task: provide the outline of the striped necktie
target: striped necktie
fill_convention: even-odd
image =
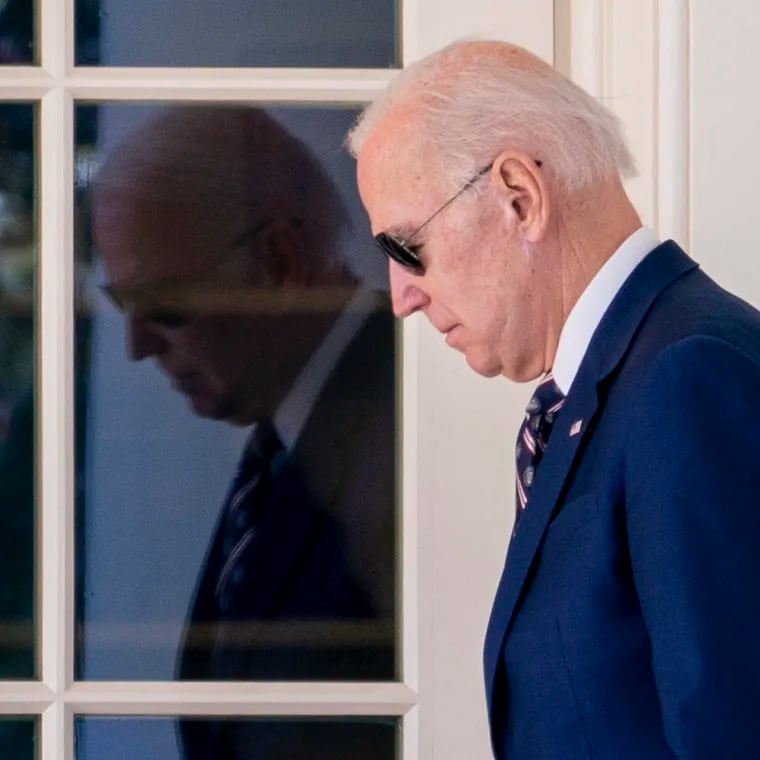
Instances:
[[[271,479],[273,459],[284,449],[271,422],[263,421],[256,425],[243,453],[224,508],[223,535],[221,562],[214,591],[220,613],[229,613],[231,598],[242,580],[243,569],[239,560],[258,532],[258,524],[266,506]]]
[[[556,384],[552,374],[548,373],[536,389],[527,407],[524,419],[519,430],[516,448],[516,524],[527,504],[538,466],[547,447],[551,430],[557,415],[565,402],[565,397]]]

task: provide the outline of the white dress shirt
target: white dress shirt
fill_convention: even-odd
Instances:
[[[557,386],[567,396],[594,333],[617,293],[636,267],[660,242],[654,232],[646,227],[641,227],[628,237],[602,267],[587,286],[570,312],[561,332],[552,372]]]
[[[346,349],[372,312],[377,308],[378,295],[375,291],[361,287],[348,303],[326,336],[304,366],[274,415],[273,424],[278,435],[286,450],[291,451],[297,442],[303,427],[328,379]]]

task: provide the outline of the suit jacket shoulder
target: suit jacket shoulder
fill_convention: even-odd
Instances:
[[[760,540],[760,513],[755,507],[760,484],[760,427],[748,421],[760,417],[760,401],[754,390],[760,382],[760,314],[718,287],[675,244],[666,243],[644,260],[618,294],[594,336],[563,409],[533,487],[531,499],[510,547],[486,640],[485,663],[494,750],[498,757],[754,757],[760,751],[752,717],[760,705],[760,672],[752,643],[760,636],[759,556],[752,547]]]

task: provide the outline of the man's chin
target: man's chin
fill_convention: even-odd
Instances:
[[[496,362],[490,357],[479,355],[475,352],[471,351],[466,351],[464,355],[468,365],[473,371],[482,376],[488,378],[496,377],[502,373],[502,368],[500,363]]]
[[[185,396],[189,409],[196,415],[204,418],[216,420],[225,420],[229,415],[229,411],[228,406],[220,402],[219,399],[209,394],[197,393],[187,393]]]

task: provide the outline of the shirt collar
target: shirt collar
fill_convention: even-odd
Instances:
[[[660,242],[654,232],[648,227],[641,227],[629,236],[605,263],[587,286],[569,314],[561,332],[553,368],[554,379],[561,391],[567,396],[594,333],[618,291],[637,266]]]
[[[378,296],[376,291],[361,287],[348,303],[323,340],[304,366],[274,415],[273,424],[286,450],[291,451],[295,445],[306,422],[329,377],[343,353],[367,319],[371,311],[377,310]]]

